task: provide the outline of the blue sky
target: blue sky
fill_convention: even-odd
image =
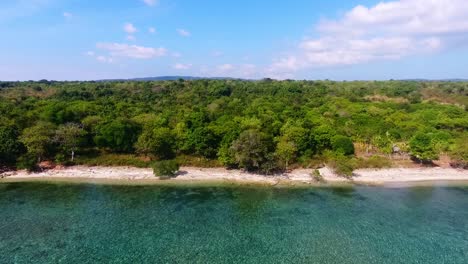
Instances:
[[[274,1],[262,0],[213,1],[209,0],[124,0],[104,1],[60,0],[2,0],[0,4],[0,80],[52,79],[57,80],[86,80],[112,78],[127,78],[172,75],[213,76],[251,78],[333,79],[337,80],[426,78],[431,79],[454,78],[468,78],[468,0],[398,0],[394,1],[346,0],[313,1],[309,0]]]

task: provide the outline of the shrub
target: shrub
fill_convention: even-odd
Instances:
[[[348,157],[341,153],[338,153],[329,157],[328,166],[331,167],[336,174],[343,177],[350,178],[353,176],[353,172],[356,167],[356,163],[355,160]]]
[[[416,158],[421,161],[430,161],[438,159],[438,154],[436,151],[432,134],[427,134],[422,132],[418,132],[409,142],[411,154]]]
[[[184,155],[180,155],[176,157],[176,161],[180,164],[178,165],[186,166],[202,168],[206,168],[223,167],[223,163],[221,161],[217,160],[208,159],[203,157],[193,156]]]
[[[75,161],[70,161],[72,160],[67,159],[66,155],[62,153],[59,153],[55,155],[55,163],[58,164],[65,166],[74,166],[76,164]]]
[[[66,161],[67,160],[65,155],[61,153],[60,153],[56,155],[55,156],[55,162],[58,164],[64,164]]]
[[[351,178],[353,175],[354,167],[350,159],[338,159],[340,160],[335,160],[334,167],[334,172],[340,176],[347,178]]]
[[[19,133],[18,133],[17,129],[11,126],[0,126],[0,165],[13,165],[19,155],[22,151],[23,147],[18,140]]]
[[[465,140],[461,139],[454,142],[453,148],[450,153],[450,156],[452,160],[451,165],[452,167],[461,168],[468,168],[468,144],[466,144]]]
[[[171,178],[175,176],[179,169],[179,165],[176,160],[165,160],[161,161],[158,161],[153,164],[153,171],[155,175],[156,176],[161,178],[162,179],[167,179]]]
[[[316,169],[311,173],[311,177],[317,182],[325,182],[324,178],[323,177],[318,169]]]
[[[151,168],[151,162],[143,159],[137,156],[129,154],[99,154],[99,156],[80,156],[75,159],[75,163],[80,165],[95,166],[125,166],[141,168]]]
[[[367,159],[359,159],[357,162],[357,168],[376,168],[374,169],[388,168],[392,167],[392,163],[391,160],[385,157],[379,156],[373,156]]]
[[[17,164],[17,168],[20,169],[25,169],[29,171],[37,171],[39,168],[37,163],[37,159],[36,155],[29,153],[23,155],[18,159]]]
[[[352,140],[348,137],[340,135],[336,135],[338,136],[334,136],[331,141],[332,147],[333,150],[337,152],[341,152],[346,155],[353,155],[355,151],[354,146]]]

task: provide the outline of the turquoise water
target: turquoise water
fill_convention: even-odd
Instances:
[[[366,187],[294,189],[206,187],[112,186],[80,184],[8,183],[0,184],[0,263],[393,263],[468,263],[468,187],[430,187],[391,189]]]

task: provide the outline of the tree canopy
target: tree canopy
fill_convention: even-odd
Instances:
[[[33,157],[37,161],[54,158],[61,153],[79,161],[86,157],[97,157],[108,154],[123,155],[141,155],[158,161],[182,157],[186,160],[215,161],[226,166],[266,172],[285,169],[294,164],[306,166],[308,161],[321,158],[328,150],[350,157],[359,152],[355,147],[362,145],[378,153],[389,154],[395,145],[418,159],[431,160],[445,154],[460,162],[466,162],[466,143],[468,139],[468,82],[372,81],[341,82],[327,81],[277,81],[269,79],[260,81],[226,80],[62,82],[0,82],[0,161],[11,163]]]

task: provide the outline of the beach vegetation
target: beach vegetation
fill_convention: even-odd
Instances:
[[[0,166],[14,165],[16,161],[19,156],[24,150],[23,146],[19,140],[19,134],[18,129],[12,126],[0,126]]]
[[[162,161],[157,161],[153,163],[153,171],[155,175],[156,176],[161,178],[159,179],[167,179],[175,177],[180,167],[179,163],[175,160],[160,160]]]
[[[139,153],[147,155],[153,155],[159,159],[174,159],[176,154],[176,143],[174,133],[169,128],[165,127],[159,128],[145,128],[139,137],[135,145],[135,150]]]
[[[62,151],[70,155],[70,161],[73,162],[75,158],[75,153],[83,142],[85,136],[87,132],[83,129],[81,125],[74,123],[66,123],[68,124],[60,125],[55,132],[54,140]]]
[[[340,152],[344,154],[345,155],[353,155],[355,151],[354,146],[352,140],[348,137],[340,135],[337,135],[333,137],[332,136],[331,141],[332,149],[336,152]]]
[[[436,152],[434,136],[432,133],[419,132],[412,137],[409,143],[410,148],[412,156],[421,161],[430,161],[438,158],[438,153]]]
[[[140,127],[134,122],[128,119],[124,118],[117,118],[119,119],[104,122],[98,125],[96,129],[97,133],[94,139],[95,144],[99,147],[108,149],[115,152],[125,153],[129,153],[133,151],[135,142],[137,141],[140,130]]]
[[[318,169],[314,169],[311,174],[312,179],[313,179],[317,182],[322,183],[326,182],[325,181],[324,177],[323,177]]]
[[[327,166],[328,166],[333,170],[336,175],[347,178],[351,179],[353,175],[353,171],[357,168],[357,163],[356,159],[350,157],[341,152],[336,153],[330,152],[327,153],[328,159]]]
[[[152,164],[151,160],[147,158],[138,156],[134,154],[110,153],[81,153],[83,154],[75,158],[74,163],[78,165],[99,166],[122,166],[129,167],[146,168],[150,168]]]
[[[371,168],[376,169],[391,168],[393,164],[392,163],[391,159],[385,156],[381,156],[376,155],[366,158],[358,158],[356,161],[356,168]]]
[[[22,144],[26,147],[28,155],[24,156],[28,158],[35,157],[38,162],[51,155],[53,151],[53,138],[55,130],[55,126],[51,123],[45,122],[39,122],[35,125],[24,129],[19,139]]]
[[[17,169],[23,169],[31,172],[39,170],[38,161],[37,162],[37,157],[35,154],[31,153],[25,153],[18,158],[16,165]]]
[[[267,135],[257,130],[251,129],[240,134],[239,138],[232,143],[231,150],[233,151],[234,159],[236,164],[239,168],[244,169],[248,171],[258,171],[268,173],[272,171],[271,167],[273,162],[274,157],[273,150],[274,150],[273,146],[272,141],[268,139]]]
[[[265,173],[270,173],[326,163],[332,165],[340,174],[351,175],[351,169],[365,167],[386,167],[394,154],[401,158],[411,156],[418,162],[430,162],[442,156],[451,158],[451,163],[458,167],[466,164],[468,120],[468,82],[376,81],[337,82],[333,81],[277,81],[269,79],[255,81],[235,80],[207,80],[64,82],[54,81],[0,83],[0,163],[24,165],[26,160],[49,161],[66,159],[76,164],[149,167],[152,162],[176,159],[181,165],[221,166]]]

